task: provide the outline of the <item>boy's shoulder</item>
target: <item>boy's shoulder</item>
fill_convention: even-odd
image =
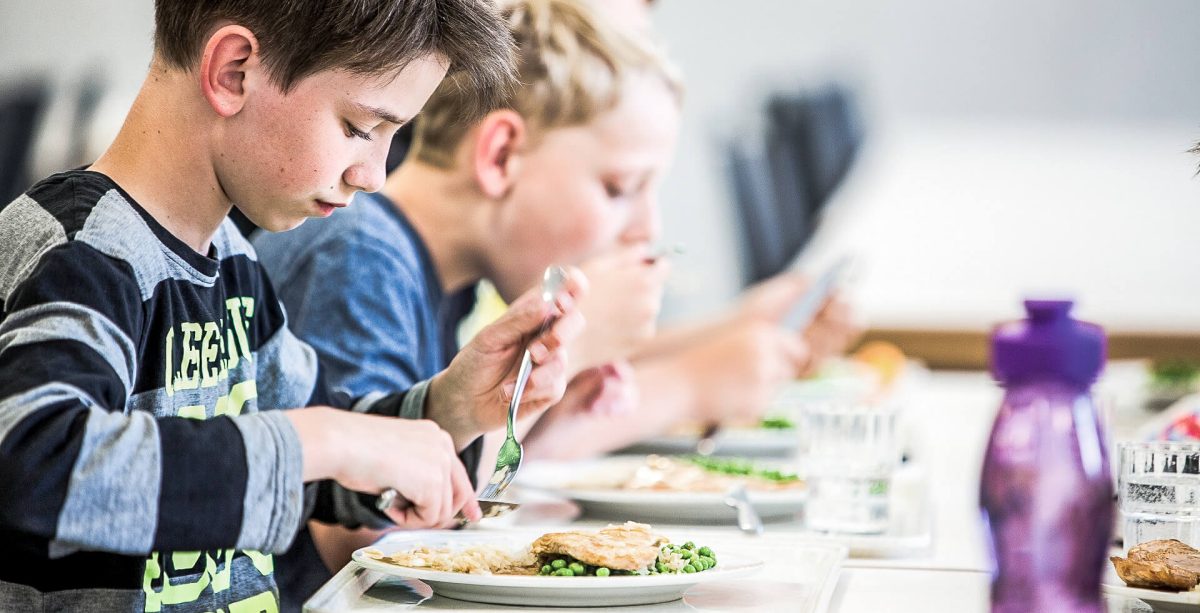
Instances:
[[[8,233],[19,231],[55,231],[68,240],[72,239],[84,226],[94,210],[116,186],[109,178],[101,174],[80,170],[75,170],[52,175],[36,183],[23,194],[0,210],[0,231]]]
[[[216,277],[216,270],[206,270],[205,258],[184,249],[169,249],[164,241],[178,241],[160,226],[113,181],[103,174],[82,170],[58,173],[40,181],[0,211],[0,299],[36,272],[43,261],[84,270],[103,268],[112,272],[111,280],[121,278],[137,285],[143,299],[148,297],[157,283],[171,277]],[[45,275],[61,274],[60,270],[44,270]]]
[[[409,273],[421,271],[420,247],[416,244],[417,239],[400,213],[389,200],[378,194],[359,193],[354,198],[351,206],[326,219],[311,219],[295,229],[279,233],[261,232],[255,235],[252,242],[263,263],[280,283],[300,273],[306,262],[321,254],[321,265],[335,268],[350,267],[360,270],[364,268],[385,267],[395,272],[397,267]]]

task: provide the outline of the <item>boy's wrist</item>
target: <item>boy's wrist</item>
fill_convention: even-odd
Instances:
[[[473,407],[470,399],[465,397],[448,376],[446,371],[442,371],[429,380],[428,387],[425,394],[424,414],[425,418],[435,422],[452,437],[457,450],[462,451],[472,442],[484,433],[479,427],[473,415]]]
[[[300,441],[303,461],[302,478],[305,482],[329,479],[335,479],[340,471],[340,454],[335,452],[332,437],[337,429],[335,425],[329,423],[329,413],[334,410],[324,407],[311,407],[291,410],[285,412]]]

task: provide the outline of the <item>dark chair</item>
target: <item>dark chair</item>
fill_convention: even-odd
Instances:
[[[811,93],[774,95],[767,101],[764,133],[761,139],[743,138],[729,146],[730,178],[741,218],[745,277],[751,283],[770,277],[786,269],[802,251],[818,227],[822,211],[852,166],[862,140],[862,131],[848,91],[836,86],[830,86]]]
[[[4,207],[29,187],[28,164],[39,116],[49,100],[49,87],[40,78],[15,84],[0,92],[0,208]]]
[[[741,222],[743,266],[745,275],[751,283],[766,278],[786,264],[788,255],[781,226],[778,222],[778,208],[774,178],[761,141],[754,139],[743,139],[730,144],[729,148],[728,169]]]

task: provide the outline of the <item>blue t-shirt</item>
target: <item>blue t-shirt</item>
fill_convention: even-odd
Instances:
[[[474,286],[446,296],[425,243],[397,206],[380,194],[359,194],[351,206],[326,219],[311,219],[295,230],[275,234],[258,232],[252,242],[286,310],[291,331],[316,349],[330,386],[358,397],[372,392],[405,389],[444,370],[457,351],[456,328],[474,306]],[[289,552],[277,558],[276,573],[284,610],[295,610],[331,576],[320,560],[307,530],[302,530]],[[474,442],[461,456],[473,480],[479,458],[481,441]]]

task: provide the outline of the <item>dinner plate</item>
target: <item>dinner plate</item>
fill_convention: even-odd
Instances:
[[[582,607],[638,605],[668,602],[679,599],[692,587],[701,584],[738,578],[762,570],[763,563],[717,552],[718,566],[704,572],[637,576],[581,577],[482,575],[397,566],[373,558],[365,552],[374,549],[386,554],[412,547],[465,547],[473,545],[496,544],[515,548],[528,545],[544,532],[495,533],[484,531],[447,532],[443,531],[416,531],[394,534],[378,545],[357,550],[353,554],[354,561],[365,568],[394,576],[422,581],[440,596],[482,603],[525,606]]]
[[[531,464],[518,474],[517,483],[525,488],[541,491],[573,501],[580,506],[585,515],[614,519],[677,524],[684,523],[732,523],[736,521],[736,511],[725,504],[724,492],[687,492],[644,490],[623,490],[582,487],[579,482],[589,475],[600,474],[607,470],[620,471],[642,462],[645,458],[625,457],[610,457],[582,462],[542,462]],[[762,518],[769,519],[793,517],[803,509],[807,494],[806,488],[764,491],[747,490],[747,495],[751,503]]]
[[[786,457],[795,453],[799,440],[799,434],[795,428],[778,429],[758,428],[731,428],[719,430],[713,440],[714,444],[713,455],[724,456],[757,457]],[[671,455],[695,453],[699,434],[668,434],[644,440],[620,451],[624,454],[648,454],[652,453]]]
[[[1118,576],[1109,562],[1102,581],[1102,590],[1108,594],[1141,600],[1152,607],[1156,613],[1195,613],[1200,612],[1200,591],[1175,592],[1129,587]]]

